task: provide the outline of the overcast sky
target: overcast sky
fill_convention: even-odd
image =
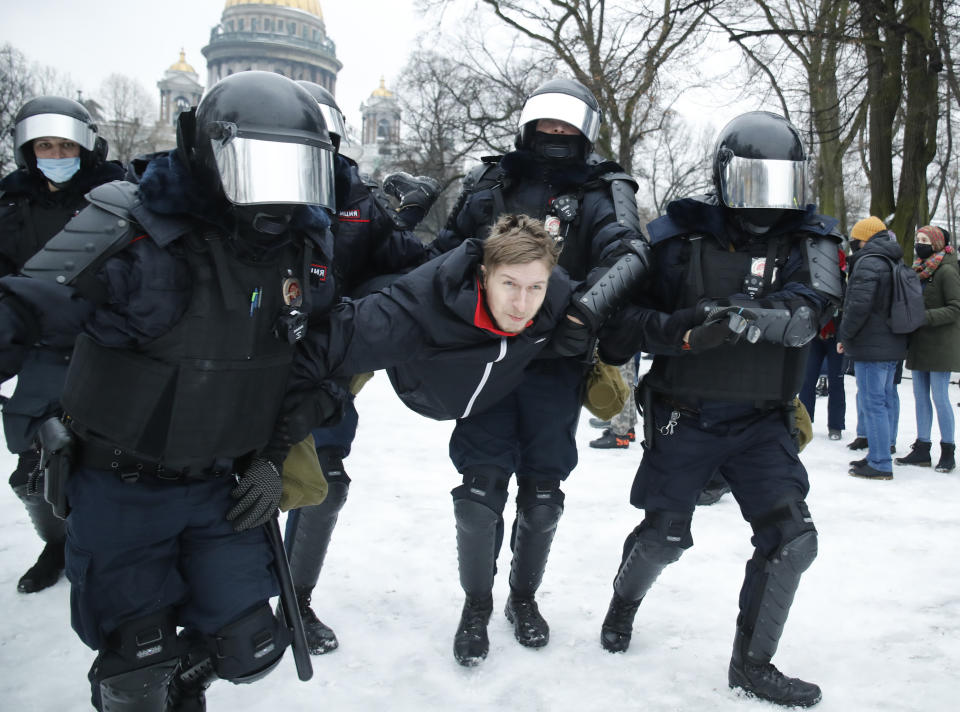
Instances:
[[[196,69],[201,83],[206,85],[206,65],[200,49],[208,43],[210,30],[220,21],[226,0],[95,0],[86,3],[75,0],[0,0],[0,44],[9,42],[31,60],[69,74],[75,83],[87,96],[94,95],[103,80],[114,72],[136,77],[146,89],[159,95],[156,85],[168,67],[177,61],[182,46],[186,52],[186,60]],[[337,45],[337,56],[344,66],[338,76],[337,98],[350,123],[359,127],[359,106],[378,85],[381,75],[385,76],[388,88],[394,84],[408,54],[421,35],[420,26],[430,26],[415,13],[413,0],[320,0],[327,33]]]

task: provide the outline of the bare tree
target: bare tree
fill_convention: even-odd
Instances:
[[[849,0],[754,0],[750,5],[735,11],[711,12],[711,17],[741,49],[748,60],[757,66],[776,94],[785,116],[791,118],[791,108],[801,117],[793,123],[809,131],[815,158],[814,187],[820,209],[827,214],[835,215],[845,224],[847,211],[844,184],[844,159],[866,119],[865,89],[862,68],[862,59],[853,43],[855,17],[849,6]]]
[[[99,104],[102,108],[106,119],[101,127],[101,134],[107,139],[110,149],[110,158],[119,160],[124,163],[139,154],[156,150],[158,139],[155,133],[155,118],[157,114],[154,102],[149,93],[133,78],[119,74],[110,74],[102,84],[99,94]]]
[[[650,133],[651,139],[640,148],[637,155],[640,168],[634,174],[640,184],[638,200],[643,216],[648,220],[664,213],[669,202],[684,197],[704,193],[710,190],[712,183],[711,177],[713,134],[712,128],[703,128],[698,132],[674,111],[668,110],[662,113],[659,128]]]
[[[25,55],[8,43],[0,47],[0,176],[5,175],[14,168],[13,145],[10,133],[17,113],[21,107],[33,94],[33,79]]]
[[[514,31],[515,36],[525,41],[533,61],[539,65],[552,64],[587,86],[597,98],[606,119],[597,142],[598,152],[615,157],[628,171],[633,169],[635,150],[647,131],[656,126],[666,66],[676,59],[681,47],[688,49],[694,45],[707,9],[718,0],[662,0],[658,5],[609,2],[605,0],[552,0],[546,3],[533,0],[479,0],[478,5],[489,10],[499,22]],[[427,0],[427,6],[448,6],[451,0]]]

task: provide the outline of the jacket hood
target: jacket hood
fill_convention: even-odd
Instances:
[[[887,235],[875,235],[856,252],[852,256],[850,262],[852,267],[859,259],[866,255],[877,254],[893,259],[902,260],[904,252],[890,231],[886,231]]]

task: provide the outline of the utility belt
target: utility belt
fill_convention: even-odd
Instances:
[[[81,438],[75,434],[76,440],[75,462],[78,467],[111,471],[125,482],[184,483],[191,480],[208,480],[233,474],[235,470],[233,459],[227,458],[215,461],[208,467],[200,469],[193,468],[179,469],[169,468],[162,463],[139,457],[107,443],[88,437]]]

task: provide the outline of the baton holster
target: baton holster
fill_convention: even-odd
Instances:
[[[41,448],[40,468],[44,475],[44,498],[52,506],[54,514],[61,519],[66,519],[69,509],[66,499],[66,481],[72,469],[75,451],[75,437],[59,417],[51,417],[39,427],[38,436]]]

